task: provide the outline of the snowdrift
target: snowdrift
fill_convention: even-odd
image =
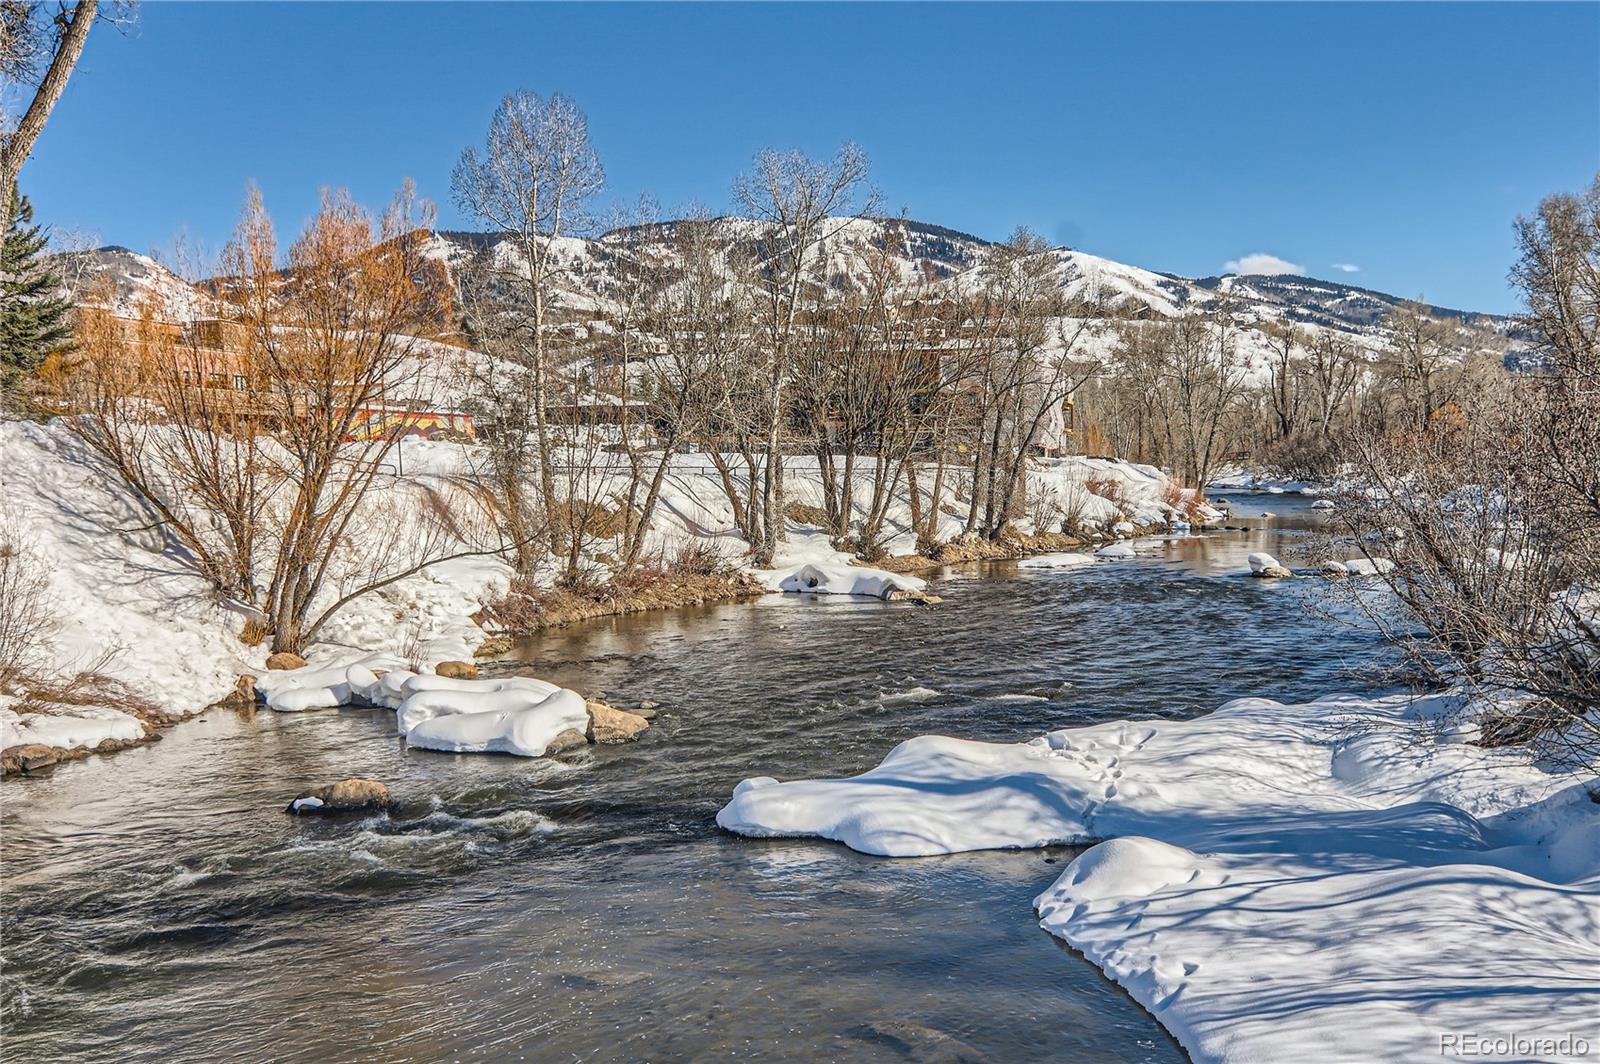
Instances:
[[[911,856],[1110,839],[1080,855],[1036,902],[1042,926],[1083,952],[1154,1014],[1198,1061],[1329,1061],[1420,1059],[1438,1054],[1440,1032],[1496,1030],[1538,1036],[1590,1031],[1599,995],[1592,976],[1600,947],[1600,808],[1572,777],[1539,769],[1516,751],[1470,746],[1448,699],[1346,698],[1289,706],[1262,699],[1239,700],[1197,720],[1112,723],[1057,731],[1023,744],[995,744],[932,736],[902,742],[875,768],[855,778],[782,783],[763,777],[742,782],[717,819],[728,830],[752,836],[819,836],[880,856]]]

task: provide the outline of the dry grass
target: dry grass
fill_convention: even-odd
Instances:
[[[623,615],[651,610],[737,601],[763,593],[765,588],[734,566],[712,545],[693,541],[673,553],[654,556],[607,582],[592,570],[567,578],[550,588],[541,588],[526,581],[515,581],[505,595],[485,604],[475,618],[479,624],[513,634],[526,634],[597,617]]]
[[[244,645],[252,647],[259,646],[271,636],[271,625],[265,618],[257,617],[248,617],[242,627],[239,638]]]
[[[97,671],[83,671],[63,680],[35,680],[28,683],[15,706],[17,712],[61,715],[70,713],[73,709],[93,706],[115,709],[135,717],[147,724],[159,727],[174,723],[178,718],[135,691],[123,682]]]

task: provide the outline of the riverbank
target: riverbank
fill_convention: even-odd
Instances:
[[[170,719],[184,719],[237,690],[241,677],[262,675],[267,647],[246,642],[252,610],[215,593],[186,551],[164,535],[152,512],[60,420],[0,422],[0,516],[44,577],[53,638],[26,671],[48,680],[82,673],[122,687]],[[604,578],[612,545],[597,540],[587,560],[599,575],[593,591],[539,585],[517,601],[510,564],[495,555],[464,557],[440,563],[347,603],[324,629],[315,645],[344,653],[390,653],[420,666],[500,652],[515,632],[546,631],[587,619],[690,605],[746,600],[762,592],[762,578],[746,568],[748,553],[715,469],[702,454],[675,458],[645,554],[665,559],[694,554],[717,561],[700,572],[673,568],[619,587]],[[1033,475],[1038,491],[1072,496],[1081,520],[1106,543],[1175,516],[1160,471],[1112,459],[1041,459]],[[33,750],[26,762],[37,765],[145,741],[156,731],[107,702],[96,705],[53,703],[19,711],[0,706],[0,751],[23,745],[53,747],[53,755]],[[407,438],[395,451],[395,472],[377,494],[449,497],[468,481],[479,456],[473,445]],[[775,562],[780,569],[809,563],[850,564],[850,557],[832,549],[822,528],[791,520]],[[989,557],[992,546],[960,541],[962,519],[946,512],[935,532],[947,544],[940,559],[908,558],[893,564],[902,572],[921,571],[965,557]],[[787,478],[790,500],[803,511],[821,502],[821,480],[813,462],[797,459]],[[908,501],[900,499],[889,509],[887,550],[894,556],[915,551]],[[1053,551],[1081,541],[1049,532],[1035,535],[1023,520],[1015,543]],[[358,532],[338,568],[359,576],[369,563],[362,550],[382,550]],[[1091,481],[1116,500],[1088,492]],[[61,743],[35,741],[42,735],[58,736]],[[390,513],[373,515],[373,522],[394,520]]]
[[[818,836],[882,856],[917,856],[993,848],[1095,843],[1034,901],[1042,927],[1080,951],[1134,996],[1201,1062],[1413,1060],[1439,1054],[1445,1035],[1494,1031],[1552,1041],[1590,1034],[1600,995],[1592,980],[1600,945],[1600,811],[1593,784],[1561,770],[1555,753],[1475,746],[1475,707],[1453,698],[1334,697],[1297,705],[1247,698],[1195,719],[1134,721],[1061,729],[1024,743],[996,745],[928,735],[899,744],[877,768],[851,779],[783,782],[761,777],[742,782],[717,819],[726,830],[757,837]],[[1512,1052],[1487,1059],[1564,1059],[1555,1052]]]

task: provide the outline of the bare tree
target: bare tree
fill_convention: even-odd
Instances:
[[[1507,374],[1493,359],[1481,359],[1454,377],[1459,413],[1387,426],[1368,422],[1350,436],[1347,457],[1357,476],[1336,514],[1367,551],[1378,552],[1398,564],[1380,576],[1392,596],[1349,593],[1347,601],[1403,650],[1405,660],[1425,681],[1489,693],[1481,741],[1494,745],[1550,734],[1567,741],[1590,770],[1600,763],[1600,732],[1593,715],[1600,706],[1600,391],[1595,386],[1600,357],[1600,224],[1599,181],[1582,196],[1554,196],[1516,227],[1522,256],[1511,274],[1529,308],[1523,322],[1543,360],[1532,373]]]
[[[504,98],[492,119],[483,152],[467,148],[453,171],[452,188],[460,205],[496,230],[511,254],[490,248],[482,267],[504,284],[503,298],[491,313],[472,323],[477,336],[492,339],[491,352],[515,366],[532,409],[527,426],[538,445],[537,460],[544,515],[552,552],[563,555],[562,522],[566,508],[558,490],[551,409],[563,352],[571,353],[553,317],[557,285],[573,268],[572,254],[561,238],[585,232],[589,224],[588,203],[604,186],[604,170],[588,139],[587,118],[574,102],[560,94],[546,98],[521,90]]]
[[[398,483],[385,492],[392,453],[419,408],[427,409],[431,351],[421,338],[438,319],[445,277],[422,253],[430,214],[407,186],[378,223],[341,193],[333,193],[281,258],[271,222],[253,191],[216,283],[223,317],[171,325],[147,311],[137,322],[120,321],[102,309],[87,309],[75,361],[62,384],[62,405],[75,429],[131,487],[152,513],[152,523],[186,551],[217,590],[257,609],[271,631],[273,650],[301,651],[346,604],[447,558],[498,551],[503,545],[457,548],[470,537],[445,499]]]
[[[826,246],[857,218],[875,211],[878,197],[865,189],[870,165],[864,152],[854,144],[845,144],[831,161],[814,160],[797,151],[764,150],[756,156],[752,171],[736,179],[734,190],[738,203],[757,223],[749,278],[761,294],[761,355],[764,390],[759,509],[752,522],[756,563],[770,565],[785,518],[782,450],[796,330],[803,314],[830,281]]]

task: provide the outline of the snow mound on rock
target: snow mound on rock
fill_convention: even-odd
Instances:
[[[459,753],[502,753],[525,757],[542,757],[556,736],[571,729],[582,733],[588,728],[588,714],[583,697],[564,688],[542,696],[533,691],[508,689],[496,692],[470,693],[456,691],[457,705],[470,705],[475,709],[432,717],[415,725],[405,735],[407,747]]]
[[[561,690],[557,685],[529,677],[512,677],[484,680],[451,679],[429,675],[418,675],[407,680],[402,690],[405,697],[398,707],[396,720],[399,733],[406,736],[419,724],[438,717],[472,713],[495,712],[520,708],[545,698]]]
[[[1097,845],[1075,859],[1051,888],[1041,896],[1040,917],[1047,918],[1061,906],[1124,898],[1147,897],[1168,887],[1194,880],[1198,873],[1197,856],[1189,850],[1150,838],[1134,836],[1115,839]]]
[[[406,663],[397,656],[381,653],[370,653],[351,658],[347,656],[295,669],[267,671],[255,681],[254,690],[270,709],[279,712],[300,712],[321,708],[332,708],[354,704],[379,705],[383,686],[377,672],[384,672],[386,676],[397,670],[405,670]]]
[[[1020,569],[1048,569],[1069,568],[1094,564],[1094,557],[1090,554],[1078,552],[1065,552],[1040,555],[1023,559],[1017,563]]]
[[[1259,574],[1271,568],[1281,568],[1281,564],[1275,556],[1262,552],[1257,552],[1249,554],[1247,561],[1252,573]]]
[[[97,706],[70,706],[70,712],[52,713],[18,712],[11,707],[21,700],[0,694],[0,749],[29,744],[38,744],[70,750],[80,748],[93,749],[105,740],[136,741],[146,736],[145,727],[137,718],[115,709]]]
[[[771,591],[862,596],[884,598],[894,591],[920,591],[926,587],[926,582],[918,578],[867,567],[812,561],[786,569],[777,570],[766,575],[766,585]]]

